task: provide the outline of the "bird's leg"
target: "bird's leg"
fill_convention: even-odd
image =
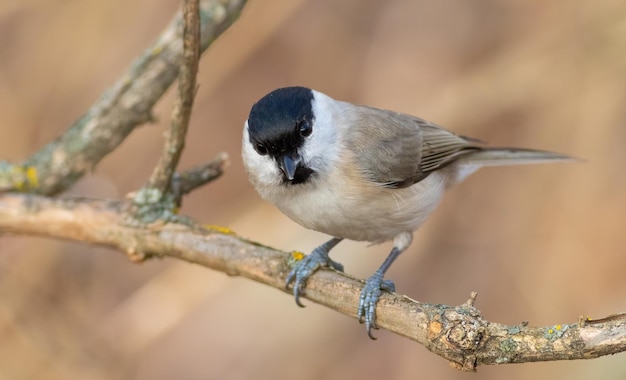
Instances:
[[[395,292],[395,286],[392,281],[383,279],[385,273],[402,252],[409,246],[412,240],[412,234],[406,233],[397,236],[394,240],[394,246],[385,260],[376,272],[366,280],[365,284],[360,294],[360,298],[357,316],[360,323],[365,322],[368,335],[371,339],[376,339],[372,334],[372,328],[377,329],[376,320],[376,307],[382,290],[389,292]]]
[[[300,295],[304,294],[303,289],[309,277],[321,267],[331,267],[336,270],[343,272],[343,265],[330,259],[329,254],[330,250],[342,240],[341,238],[334,238],[314,249],[310,254],[300,261],[296,263],[287,278],[286,283],[287,289],[292,282],[293,284],[293,292],[296,303],[301,307],[305,307],[300,301]]]

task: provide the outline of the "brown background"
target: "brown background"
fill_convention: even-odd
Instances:
[[[479,292],[478,306],[489,319],[513,325],[527,319],[534,326],[576,321],[581,314],[599,317],[626,309],[626,22],[626,4],[619,0],[586,1],[408,0],[375,1],[251,0],[239,21],[205,54],[200,67],[200,87],[182,164],[185,168],[227,151],[232,162],[223,178],[187,197],[182,212],[204,222],[231,227],[241,235],[281,249],[309,251],[327,237],[303,229],[260,200],[246,180],[240,160],[240,131],[252,103],[270,90],[283,85],[307,85],[341,99],[419,115],[461,133],[492,143],[554,150],[585,158],[586,163],[485,169],[449,192],[428,223],[417,234],[413,246],[388,273],[401,292],[424,302],[461,304],[473,289]],[[166,259],[135,265],[118,252],[46,239],[2,236],[0,244],[0,379],[231,379],[460,378],[503,379],[625,379],[626,356],[620,355],[597,360],[484,367],[475,375],[459,373],[419,345],[380,330],[374,343],[356,321],[310,303],[302,310],[285,294],[252,282]],[[37,150],[74,122],[149,44],[178,8],[178,1],[121,0],[75,1],[3,0],[0,4],[0,158],[18,161]],[[155,110],[159,123],[141,128],[68,193],[102,197],[121,197],[143,184],[161,150],[162,132],[168,123],[172,93]],[[378,267],[390,247],[348,242],[337,247],[334,257],[352,274],[364,278]]]

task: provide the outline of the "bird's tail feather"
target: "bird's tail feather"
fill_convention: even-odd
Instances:
[[[574,162],[579,160],[573,157],[558,153],[538,150],[513,148],[484,148],[465,155],[458,160],[458,164],[464,165],[481,166],[497,166],[510,165],[531,164],[542,163],[565,162]]]

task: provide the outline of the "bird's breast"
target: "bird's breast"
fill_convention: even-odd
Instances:
[[[444,177],[435,173],[418,183],[404,189],[391,189],[372,184],[357,186],[355,181],[312,181],[308,184],[288,185],[280,188],[257,189],[265,199],[275,204],[282,212],[302,226],[333,236],[353,240],[380,243],[391,240],[399,233],[414,231],[422,225],[438,203],[445,188]]]

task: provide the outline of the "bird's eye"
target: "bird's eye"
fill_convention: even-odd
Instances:
[[[307,120],[303,120],[298,123],[298,130],[301,136],[306,137],[310,136],[312,132],[312,127],[310,124]]]
[[[268,151],[266,147],[261,143],[256,143],[255,145],[255,149],[258,154],[263,156],[268,154]]]

